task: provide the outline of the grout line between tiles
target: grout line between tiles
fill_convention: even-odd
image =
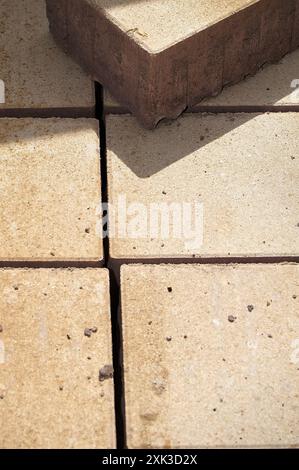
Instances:
[[[105,267],[109,269],[110,285],[110,303],[112,334],[113,363],[114,373],[114,388],[115,410],[115,419],[117,446],[118,450],[126,448],[125,410],[124,401],[124,384],[123,361],[122,321],[121,321],[120,298],[120,287],[113,270],[109,268],[109,241],[108,237],[103,237]],[[103,87],[99,84],[95,82],[96,104],[96,117],[99,121],[100,135],[101,176],[102,192],[102,204],[108,203],[108,182],[106,142],[106,127],[104,109],[104,104]],[[104,213],[104,205],[102,214],[109,218],[109,214]],[[108,229],[104,225],[103,230]]]

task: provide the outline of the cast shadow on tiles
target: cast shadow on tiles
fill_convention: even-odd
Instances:
[[[125,115],[120,116],[110,115],[107,120],[107,151],[119,159],[139,178],[150,178],[181,159],[199,151],[213,142],[217,145],[217,140],[226,135],[232,142],[231,150],[233,153],[236,143],[235,131],[239,128],[258,116],[262,116],[263,113],[226,113],[218,120],[216,115],[208,114],[185,114],[176,121],[171,123],[163,123],[153,132],[142,129],[133,117]],[[254,152],[255,146],[255,139],[252,135],[252,146],[247,158],[250,158],[250,151]],[[285,129],[285,137],[287,140],[288,129]]]
[[[234,86],[225,88],[218,97],[203,101],[198,107],[194,107],[193,112],[206,112],[206,114],[193,114],[198,121],[198,131],[194,134],[190,132],[185,122],[185,118],[192,113],[186,113],[183,118],[173,121],[161,121],[154,131],[143,130],[133,116],[107,114],[107,150],[115,154],[138,178],[147,178],[155,174],[189,154],[202,148],[226,134],[231,133],[240,126],[256,117],[257,113],[274,112],[299,111],[299,89],[295,87],[296,81],[298,50],[286,56],[281,62],[274,65],[265,67],[255,77],[250,77]],[[220,127],[215,119],[212,126],[204,126],[208,111],[230,113]]]
[[[7,34],[10,55],[18,59],[30,51],[28,58],[30,64],[27,79],[26,86],[20,87],[25,74],[17,68],[12,73],[8,68],[6,72],[11,81],[5,80],[5,76],[0,77],[7,83],[8,96],[12,100],[17,89],[22,90],[21,102],[22,107],[14,105],[20,112],[19,117],[24,116],[33,109],[37,109],[36,116],[47,110],[47,106],[42,99],[46,96],[45,91],[49,91],[50,96],[51,114],[62,116],[65,109],[69,106],[67,113],[72,114],[74,110],[83,103],[88,109],[92,109],[92,94],[87,77],[81,73],[80,68],[60,51],[48,35],[44,1],[32,0],[28,3],[14,0],[12,7],[10,2],[4,2],[9,5],[10,19],[10,24],[17,20],[22,21],[22,26],[27,21],[35,27],[32,34],[17,32],[13,43],[10,29],[6,24],[4,30],[4,38]],[[184,123],[184,119],[172,122],[161,122],[157,129],[153,131],[145,131],[130,117],[130,129],[135,131],[130,136],[131,141],[129,150],[125,137],[126,129],[118,128],[123,140],[113,137],[110,127],[111,121],[107,119],[108,140],[107,144],[108,150],[114,152],[138,177],[145,178],[158,172],[192,152],[200,149],[224,135],[231,132],[239,126],[252,118],[255,114],[245,114],[235,120],[233,116],[225,121],[225,125],[220,128],[214,125],[209,128],[204,127],[201,134],[191,135]],[[282,81],[277,79],[278,73],[273,72],[270,91],[260,88],[256,90],[255,96],[247,95],[245,82],[230,88],[233,94],[236,89],[239,95],[248,96],[248,105],[264,93],[268,93],[267,106],[262,111],[268,109],[272,111],[274,106],[280,111],[284,107],[275,105],[291,92],[290,83],[290,78],[296,79],[294,68],[287,65],[286,86],[281,86]],[[145,1],[144,0],[107,0],[110,6],[124,6]],[[72,76],[72,90],[70,99],[66,99],[67,95],[67,86],[62,77]],[[138,149],[142,147],[140,139],[149,140],[150,148],[138,155]],[[78,100],[83,86],[83,90],[89,90],[90,95],[87,101]],[[0,107],[0,116],[8,117],[12,109],[4,109]],[[47,74],[41,73],[49,62],[54,65]],[[21,135],[23,140],[32,140],[33,136],[25,132]],[[14,140],[15,135],[9,134],[4,137],[6,143]],[[223,111],[229,110],[229,99],[221,106]],[[20,49],[16,48],[18,41],[27,43]],[[269,74],[269,68],[266,68],[257,75]],[[175,138],[169,139],[170,133],[175,134]],[[36,63],[35,56],[39,57],[41,62]],[[7,65],[7,60],[4,56],[3,66]],[[35,76],[33,88],[30,79]],[[63,98],[68,105],[61,106]],[[198,115],[196,119],[203,120],[202,115]],[[61,133],[58,125],[55,132]],[[21,41],[23,33],[26,41]],[[243,83],[245,88],[242,93],[241,89]],[[219,97],[224,96],[226,89]],[[257,76],[247,80],[255,80]],[[115,122],[114,126],[122,126]],[[36,14],[40,21],[36,20]],[[294,56],[295,52],[288,57]]]
[[[177,120],[173,122],[162,122],[155,131],[149,131],[141,128],[135,119],[131,116],[124,115],[120,118],[117,116],[109,116],[107,120],[107,150],[118,157],[138,178],[148,178],[161,171],[183,158],[199,150],[228,133],[232,132],[241,125],[252,119],[257,114],[238,114],[239,120],[232,114],[228,115],[226,120],[222,122],[222,126],[218,126],[217,119],[210,121],[208,126],[204,124],[208,114],[195,114],[193,115],[198,122],[197,130],[194,134],[187,123],[191,115],[187,114],[182,116]]]

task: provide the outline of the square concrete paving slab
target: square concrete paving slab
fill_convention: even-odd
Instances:
[[[1,43],[0,66],[0,78],[5,84],[5,103],[0,104],[0,116],[44,116],[93,117],[95,112],[95,100],[94,85],[91,80],[81,69],[77,64],[57,47],[49,31],[44,0],[1,0],[0,7],[0,29]]]
[[[144,127],[153,128],[162,118],[174,118],[203,98],[220,92],[224,85],[235,83],[247,75],[254,73],[265,63],[278,60],[297,46],[298,0],[242,0],[224,1],[190,0],[186,3],[179,0],[160,1],[88,0],[47,0],[51,30],[57,41],[68,51],[101,83],[109,89],[119,102],[136,115]]]
[[[220,94],[215,97],[205,99],[198,104],[186,110],[190,112],[215,111],[220,112],[230,110],[233,112],[248,111],[246,112],[263,111],[270,111],[299,110],[299,75],[298,71],[299,55],[299,50],[285,56],[281,61],[276,64],[264,66],[255,76],[246,78],[237,85],[226,87]],[[106,114],[127,114],[128,110],[114,99],[107,89],[105,90],[104,99]]]
[[[110,212],[110,255],[113,261],[167,260],[180,261],[184,259],[215,258],[229,257],[238,258],[299,257],[299,222],[298,218],[299,200],[298,183],[299,175],[298,142],[299,113],[227,114],[186,114],[175,122],[161,125],[154,132],[140,128],[133,117],[109,115],[107,119],[108,173]]]
[[[237,265],[123,266],[121,271],[126,415],[128,448],[184,448],[299,447],[298,395],[299,385],[299,320],[298,313],[299,291],[299,265]]]
[[[108,271],[100,269],[76,269],[72,270],[50,269],[0,269],[0,419],[1,427],[0,448],[109,448],[115,446],[113,380],[106,375],[106,380],[99,381],[100,370],[111,370],[112,358]]]
[[[98,121],[91,119],[4,119],[0,120],[0,262],[74,262],[99,263],[103,258],[101,227],[99,223],[99,206],[101,202],[101,190]]]

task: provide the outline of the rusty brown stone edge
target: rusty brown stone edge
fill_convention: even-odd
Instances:
[[[105,259],[93,260],[67,260],[69,259],[61,260],[56,260],[52,261],[46,260],[24,259],[0,259],[0,268],[33,268],[37,269],[42,268],[59,268],[63,269],[72,268],[101,268],[105,267]]]
[[[38,108],[0,108],[0,118],[95,118],[96,114],[95,106],[91,107],[72,107]]]
[[[107,88],[120,103],[131,111],[146,128],[152,129],[164,118],[173,119],[179,116],[184,110],[197,104],[205,97],[216,95],[227,85],[237,83],[249,74],[253,74],[265,64],[278,61],[286,54],[299,46],[299,0],[261,0],[212,26],[189,37],[158,53],[150,53],[106,17],[104,11],[99,8],[94,9],[87,0],[47,0],[47,12],[50,22],[50,29],[57,42],[80,63],[93,78]]]

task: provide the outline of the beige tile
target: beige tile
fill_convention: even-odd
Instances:
[[[99,224],[99,207],[101,200],[98,121],[90,119],[0,119],[0,261],[54,261],[97,262],[103,259],[101,228]]]
[[[0,66],[0,78],[5,82],[6,92],[6,99],[4,104],[0,104],[0,115],[31,115],[86,116],[93,116],[95,104],[94,85],[88,77],[77,64],[58,48],[49,32],[44,0],[2,0],[0,7],[0,29],[1,43]]]
[[[195,448],[210,447],[299,447],[298,413],[299,367],[298,340],[299,330],[298,304],[299,300],[299,265],[254,265],[229,265],[123,266],[121,271],[122,285],[122,308],[124,343],[125,389],[128,448],[151,447]]]
[[[112,364],[110,315],[109,306],[109,284],[107,271],[99,269],[70,270],[50,269],[37,270],[13,269],[1,269],[0,274],[0,322],[1,326],[0,339],[0,421],[1,425],[0,448],[109,448],[115,446],[113,379],[99,382],[99,370]],[[85,328],[98,328],[90,337],[85,335]]]
[[[170,124],[165,123],[153,132],[141,129],[131,116],[107,116],[109,200],[112,205],[110,252],[112,259],[124,260],[212,258],[223,257],[246,257],[299,256],[298,235],[298,216],[299,202],[298,183],[299,173],[297,143],[299,113],[272,113],[266,114],[189,114]],[[182,204],[189,204],[191,223],[189,217]],[[158,208],[163,216],[155,223],[155,216],[159,215]],[[178,206],[179,212],[175,213],[174,203]],[[199,237],[203,233],[203,242]]]

